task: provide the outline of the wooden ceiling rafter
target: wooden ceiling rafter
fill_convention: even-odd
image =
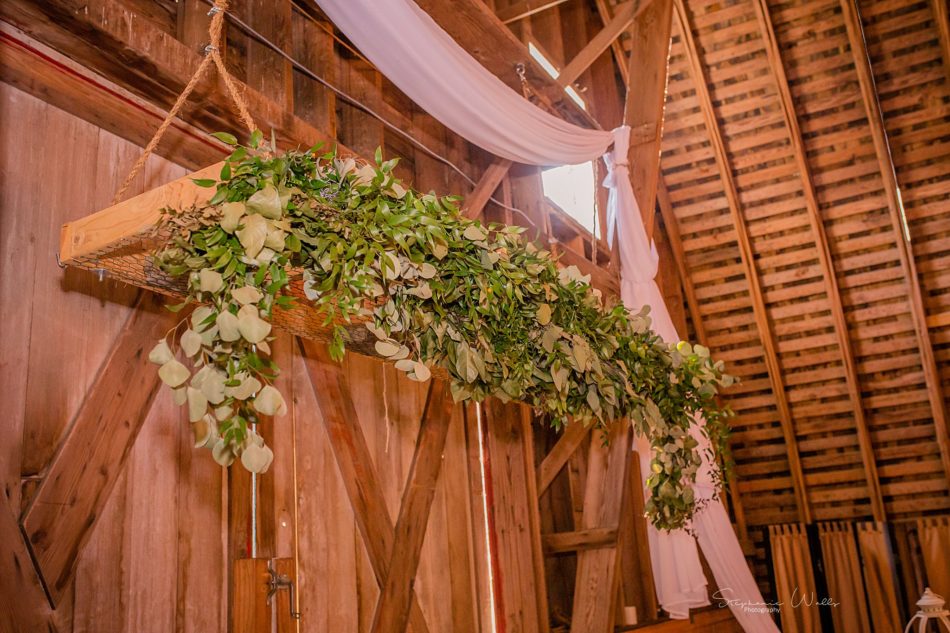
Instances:
[[[562,86],[569,86],[577,80],[603,52],[607,50],[631,24],[635,18],[652,0],[626,0],[615,12],[613,16],[605,25],[561,71],[555,81]]]
[[[930,0],[933,16],[939,39],[942,59],[947,81],[950,82],[950,11],[947,0]]]
[[[848,393],[852,408],[872,513],[875,521],[886,521],[886,515],[871,435],[865,414],[861,394],[861,387],[848,325],[845,314],[836,272],[806,151],[779,45],[766,0],[753,0],[763,42],[780,100],[796,164],[802,183],[806,209],[814,240],[834,324],[835,336],[841,355]]]
[[[566,0],[522,0],[507,7],[497,10],[496,14],[504,24],[509,24],[513,22],[527,18],[542,12],[556,7],[568,1]]]
[[[684,47],[700,107],[719,172],[735,229],[743,271],[748,282],[754,318],[759,331],[765,362],[784,439],[798,517],[804,523],[812,523],[812,515],[807,496],[803,471],[794,427],[782,377],[775,337],[763,298],[763,292],[756,268],[754,255],[730,161],[713,103],[706,72],[692,29],[691,21],[683,0],[674,0],[674,10],[682,34]]]
[[[950,482],[950,438],[947,411],[942,392],[942,386],[927,321],[927,316],[908,223],[901,198],[900,188],[867,46],[860,10],[854,0],[840,0],[841,7],[864,107],[871,133],[902,271],[920,356],[938,446],[945,476]]]
[[[629,63],[627,55],[619,38],[619,37],[612,41],[610,45],[616,66],[617,70],[620,75],[624,86],[629,85],[628,76],[628,67]],[[597,10],[604,27],[611,23],[613,15],[611,8],[607,0],[595,0]]]

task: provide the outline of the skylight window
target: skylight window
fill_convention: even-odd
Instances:
[[[545,196],[590,232],[596,234],[597,215],[595,206],[596,192],[594,166],[592,162],[582,164],[561,166],[542,170],[542,183]]]
[[[533,42],[528,42],[529,53],[550,76],[555,79],[559,76],[560,72],[557,68],[541,51]],[[586,110],[586,104],[577,91],[571,85],[564,88],[567,95],[584,110]]]

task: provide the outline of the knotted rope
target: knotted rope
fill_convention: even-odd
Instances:
[[[163,136],[201,79],[213,63],[222,79],[242,121],[251,134],[258,129],[244,98],[225,66],[220,50],[224,26],[225,13],[228,7],[228,0],[215,0],[214,5],[210,11],[211,19],[209,27],[209,43],[205,49],[206,55],[153,136],[132,168],[112,201],[113,206],[121,201],[134,179],[141,171],[150,155],[154,152]]]

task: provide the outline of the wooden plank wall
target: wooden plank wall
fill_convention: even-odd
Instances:
[[[844,310],[886,515],[889,520],[950,509],[950,487],[943,467],[925,371],[912,316],[911,280],[903,274],[896,242],[903,238],[893,225],[840,3],[829,0],[766,3],[790,88]],[[806,503],[814,520],[870,518],[872,502],[859,447],[854,407],[849,397],[842,350],[836,341],[831,301],[821,269],[815,232],[808,222],[805,184],[796,166],[793,139],[784,119],[779,93],[753,0],[724,2],[689,1],[686,13],[711,96],[718,133],[722,135],[752,246],[754,267],[777,343],[780,376],[789,405],[806,488]],[[741,265],[737,237],[701,105],[679,22],[675,24],[661,168],[685,254],[685,263],[709,345],[743,381],[726,395],[738,415],[733,436],[740,496],[760,564],[764,553],[762,526],[796,520],[797,511],[791,470],[760,335],[754,323],[750,282]],[[918,268],[928,324],[947,398],[950,373],[949,275],[950,232],[950,84],[931,2],[907,0],[859,2],[871,63],[908,220],[913,255]]]
[[[138,291],[81,271],[59,269],[55,257],[61,224],[106,206],[140,148],[8,84],[0,82],[0,111],[4,121],[15,121],[0,141],[0,230],[3,262],[0,266],[0,308],[4,322],[0,375],[8,394],[8,412],[0,426],[6,438],[0,453],[3,492],[17,513],[26,508],[117,335],[128,320]],[[188,422],[163,389],[148,415],[141,434],[78,562],[76,577],[56,613],[62,631],[203,631],[228,629],[228,560],[246,554],[246,528],[229,520],[229,501],[241,497],[206,451],[193,449]],[[261,551],[263,555],[293,556],[294,522],[297,527],[301,610],[314,630],[369,630],[378,589],[362,543],[298,355],[282,344],[285,389],[293,402],[293,414],[278,421],[276,444],[282,459],[262,481],[279,470],[293,478],[293,427],[297,442],[298,508],[284,486],[272,487],[275,509],[261,520]],[[432,631],[479,631],[481,614],[475,588],[473,519],[469,519],[469,464],[464,425],[460,418],[452,424],[415,586]],[[345,365],[364,429],[384,485],[384,494],[395,519],[417,432],[426,389],[373,360],[352,355]],[[457,181],[441,166],[420,160],[404,162],[405,176],[425,178],[440,190]],[[186,169],[154,157],[136,186],[141,190],[184,175]],[[468,150],[459,140],[446,138],[443,142],[464,167]],[[36,80],[27,87],[41,95],[51,88]],[[368,152],[385,139],[381,132],[361,149]],[[74,101],[78,114],[87,115],[80,102]]]

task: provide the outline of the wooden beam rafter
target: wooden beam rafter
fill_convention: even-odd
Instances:
[[[507,175],[513,162],[507,159],[496,157],[488,166],[475,187],[465,198],[462,204],[463,216],[472,219],[480,217],[489,200]]]
[[[805,523],[812,523],[812,516],[807,497],[803,472],[791,413],[781,374],[775,337],[767,312],[746,223],[734,178],[731,164],[724,142],[714,107],[705,68],[692,32],[691,22],[683,0],[674,0],[674,7],[698,100],[717,164],[736,233],[743,269],[748,282],[754,317],[760,336],[766,365],[786,446],[791,479],[799,519]]]
[[[612,41],[610,45],[617,69],[622,79],[623,85],[629,85],[629,80],[628,76],[629,70],[629,60],[622,43],[618,37]],[[613,14],[611,7],[606,0],[595,0],[596,7],[602,23],[604,27],[611,23]]]
[[[948,423],[948,414],[942,392],[941,380],[927,323],[927,316],[907,218],[901,197],[899,184],[870,60],[860,11],[854,0],[839,0],[848,36],[863,102],[880,170],[891,222],[902,270],[920,355],[937,442],[945,475],[950,482],[950,439]]]
[[[789,82],[784,67],[780,49],[767,5],[765,0],[754,0],[757,17],[772,73],[777,88],[797,167],[802,182],[807,212],[834,324],[835,336],[840,352],[864,470],[868,496],[875,521],[886,521],[886,515],[870,431],[862,403],[860,382],[836,273],[828,240],[801,130],[799,125]]]
[[[330,358],[325,345],[298,337],[298,342],[333,453],[340,470],[341,478],[353,509],[354,516],[379,587],[385,587],[389,576],[394,553],[395,531],[365,437],[360,427],[348,382],[341,366]],[[413,592],[411,596],[408,619],[414,633],[427,633],[429,629],[417,597]]]
[[[414,455],[411,463],[395,529],[392,556],[386,581],[381,587],[371,629],[373,633],[405,632],[409,618],[413,587],[442,463],[442,457],[455,404],[446,382],[434,377],[430,382]]]
[[[568,0],[522,0],[507,7],[498,10],[496,14],[503,23],[508,24],[534,15],[556,7],[566,2]]]
[[[556,80],[558,84],[565,87],[574,83],[593,62],[617,40],[621,33],[625,31],[633,21],[636,15],[646,7],[645,0],[628,0],[619,7],[609,21],[560,72]]]
[[[943,65],[948,82],[950,82],[950,8],[948,8],[948,0],[930,0],[935,26],[937,30],[941,50]]]
[[[537,490],[539,495],[543,494],[555,479],[558,474],[581,444],[590,431],[592,427],[573,423],[567,425],[555,445],[548,453],[537,468]]]

